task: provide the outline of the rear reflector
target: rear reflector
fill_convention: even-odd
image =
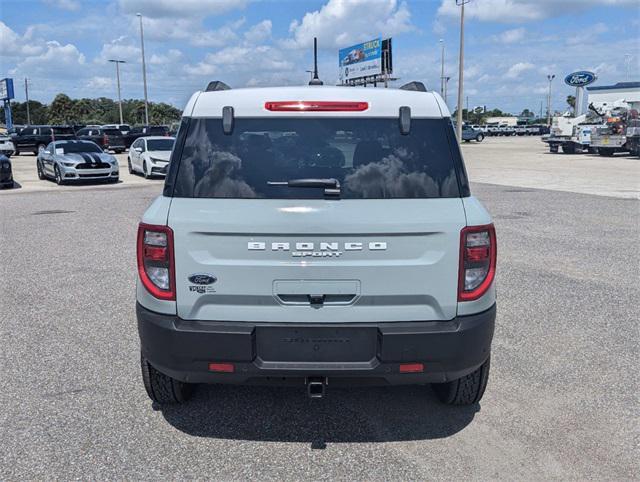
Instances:
[[[364,111],[368,109],[368,102],[334,101],[273,101],[265,103],[265,109],[271,111],[282,111],[287,112],[300,111],[323,112],[356,111]]]
[[[424,365],[421,363],[408,363],[404,364],[400,364],[399,369],[400,373],[420,373],[424,371]]]
[[[210,371],[214,372],[233,373],[235,370],[235,366],[231,363],[209,363],[208,367]]]

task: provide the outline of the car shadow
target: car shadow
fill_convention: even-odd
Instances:
[[[305,387],[238,386],[228,385],[202,385],[197,387],[192,400],[181,405],[154,406],[173,427],[189,435],[222,439],[310,443],[312,448],[324,448],[327,443],[382,442],[436,439],[450,436],[465,428],[480,409],[479,404],[466,407],[446,406],[437,401],[431,389],[426,386],[376,387],[360,388],[328,388],[325,397],[320,399],[308,399]]]

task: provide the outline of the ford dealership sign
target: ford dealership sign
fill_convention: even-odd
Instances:
[[[592,72],[586,71],[579,71],[570,74],[566,76],[564,80],[567,85],[575,87],[583,87],[588,85],[594,82],[597,78],[596,74]]]

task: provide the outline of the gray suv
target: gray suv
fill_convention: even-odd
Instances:
[[[163,191],[144,214],[138,230],[137,315],[144,386],[151,399],[160,404],[183,402],[197,384],[296,383],[312,397],[323,397],[327,387],[361,384],[431,384],[440,400],[449,404],[474,404],[480,400],[487,384],[495,316],[496,235],[489,213],[472,194],[447,108],[439,95],[415,83],[399,90],[317,86],[205,91],[194,94],[184,110]]]

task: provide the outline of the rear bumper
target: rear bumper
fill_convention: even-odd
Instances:
[[[496,305],[479,314],[458,317],[448,321],[387,322],[383,323],[319,324],[264,323],[183,320],[175,316],[155,313],[137,304],[136,308],[142,354],[160,371],[181,381],[196,383],[228,383],[232,384],[286,382],[319,376],[328,378],[330,383],[365,384],[418,384],[452,380],[472,372],[488,358],[494,330]],[[212,362],[233,364],[234,373],[219,373],[208,371]],[[401,363],[422,363],[425,369],[420,373],[400,373]]]

